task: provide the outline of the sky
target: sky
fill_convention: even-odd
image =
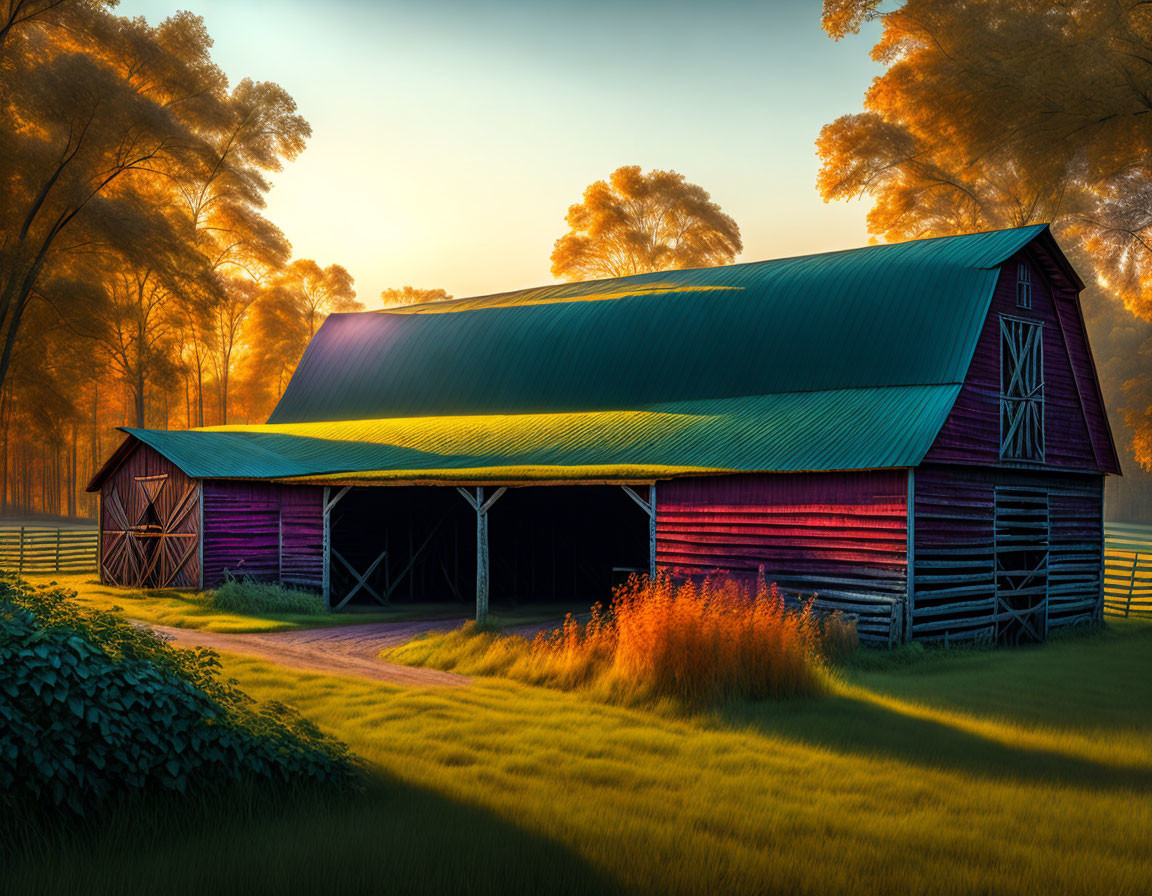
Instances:
[[[266,213],[289,236],[295,256],[344,265],[355,278],[359,299],[377,308],[380,289],[408,285],[470,296],[549,283],[551,245],[566,231],[564,216],[586,186],[624,164],[675,170],[703,188],[742,228],[743,262],[852,247],[867,243],[863,203],[823,203],[816,191],[815,140],[823,123],[860,109],[865,88],[881,69],[867,57],[874,31],[833,43],[819,28],[820,0],[743,3],[720,0],[697,3],[522,0],[405,2],[205,0],[120,0],[119,15],[143,16],[153,25],[182,7],[202,15],[215,42],[213,57],[234,83],[245,77],[278,82],[292,94],[314,132],[305,153],[274,176]]]

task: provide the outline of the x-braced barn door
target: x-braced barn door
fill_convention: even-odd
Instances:
[[[995,497],[996,634],[998,643],[1013,644],[1042,641],[1046,639],[1048,607],[1049,517],[1048,495],[1045,488],[997,487]]]
[[[123,495],[115,482],[104,496],[105,524],[102,558],[106,580],[115,584],[157,588],[193,585],[198,577],[186,569],[198,552],[199,520],[190,520],[198,507],[198,485],[189,482],[182,493],[177,493],[178,486],[165,474],[133,477],[122,482],[128,493]]]

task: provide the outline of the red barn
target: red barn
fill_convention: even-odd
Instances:
[[[377,312],[333,315],[320,327],[268,424],[172,432],[135,429],[90,483],[102,495],[102,579],[119,584],[208,588],[229,571],[318,588],[335,608],[363,600],[470,598],[474,576],[478,614],[486,612],[489,592],[499,599],[600,598],[628,570],[662,568],[752,576],[760,569],[787,590],[818,595],[819,604],[855,613],[862,636],[889,642],[909,639],[1043,640],[1053,628],[1100,619],[1103,477],[1120,472],[1079,305],[1080,281],[1045,225],[739,265],[563,285]]]

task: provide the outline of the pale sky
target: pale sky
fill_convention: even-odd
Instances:
[[[275,177],[266,213],[291,239],[295,256],[343,264],[354,275],[359,299],[376,308],[380,289],[397,286],[440,287],[459,297],[552,283],[549,258],[554,240],[565,231],[564,215],[588,184],[624,164],[676,170],[703,187],[742,228],[745,262],[866,244],[863,204],[824,204],[817,194],[814,143],[822,124],[859,109],[867,84],[881,69],[867,58],[874,31],[834,43],[819,28],[820,0],[750,3],[715,0],[701,3],[510,0],[499,2],[257,2],[253,0],[121,0],[117,12],[157,22],[181,7],[202,15],[215,42],[214,57],[234,84],[244,77],[279,82],[293,95],[314,133],[304,153]]]

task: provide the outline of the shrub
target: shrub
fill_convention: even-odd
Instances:
[[[582,624],[569,615],[560,629],[539,634],[534,640],[477,631],[472,623],[452,633],[424,638],[386,653],[390,660],[453,669],[469,674],[501,674],[524,681],[567,688],[589,688],[626,702],[638,699],[670,697],[688,705],[699,705],[732,697],[759,698],[821,694],[826,688],[825,635],[839,652],[856,634],[848,620],[818,621],[809,605],[789,606],[777,589],[762,582],[752,585],[721,577],[677,583],[665,575],[652,580],[635,576],[617,591],[607,612],[597,604],[588,622]]]
[[[230,578],[212,594],[212,602],[218,609],[230,612],[250,614],[275,613],[313,616],[327,614],[327,608],[322,597],[305,590],[284,588],[276,584],[262,582],[245,577],[240,579]]]
[[[217,659],[211,651],[173,648],[147,630],[133,626],[108,613],[80,608],[63,589],[34,589],[18,579],[0,578],[0,804],[10,811],[35,804],[65,806],[78,813],[130,794],[158,791],[209,791],[246,778],[289,784],[308,780],[344,786],[355,781],[354,766],[345,747],[324,735],[290,708],[277,704],[258,704],[219,676]]]

